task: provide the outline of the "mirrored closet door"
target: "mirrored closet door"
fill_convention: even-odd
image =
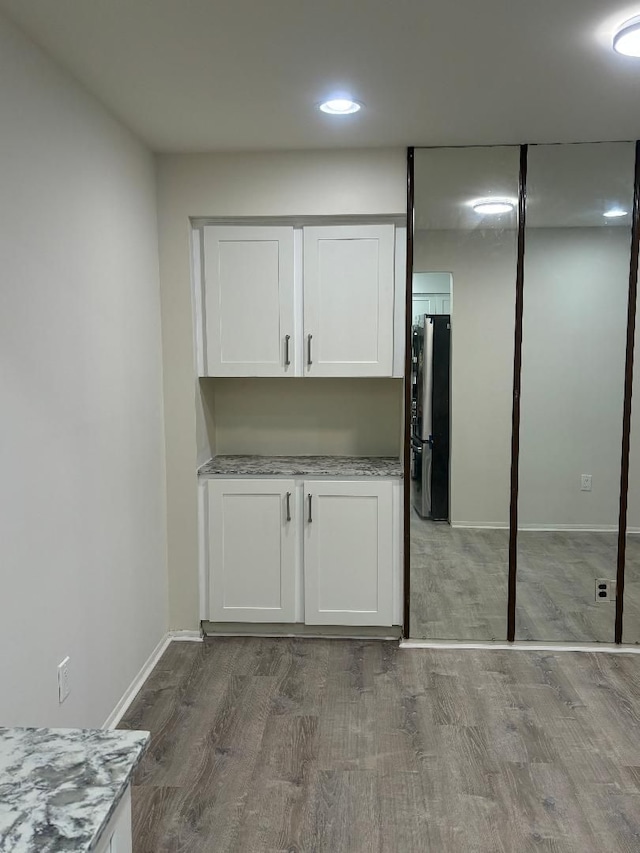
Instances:
[[[516,615],[516,639],[571,642],[613,642],[614,638],[619,499],[634,161],[634,143],[535,145],[528,147],[526,226],[524,264]]]
[[[636,333],[635,349],[634,402],[630,438],[628,506],[625,564],[623,627],[622,643],[640,644],[640,369],[638,365],[640,338]],[[640,319],[636,316],[636,331]]]
[[[414,157],[415,212],[411,335],[410,490],[410,637],[431,639],[504,640],[506,635],[513,367],[517,244],[517,207],[520,151],[518,146],[416,149]]]
[[[632,302],[631,309],[635,317],[634,367],[632,377],[633,386],[631,418],[629,441],[629,460],[627,506],[627,533],[626,538],[622,633],[622,643],[640,644],[640,309],[640,303],[636,300],[635,310]],[[640,143],[638,152],[640,156]]]

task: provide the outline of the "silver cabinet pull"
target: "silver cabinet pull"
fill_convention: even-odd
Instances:
[[[287,492],[286,495],[286,521],[289,522],[291,521],[291,509],[290,504],[291,492]]]
[[[285,366],[289,366],[291,364],[290,359],[290,353],[289,349],[290,343],[290,335],[285,335],[285,360],[284,362]]]
[[[312,495],[308,493],[308,522],[312,522]]]
[[[312,364],[312,335],[308,333],[307,359],[308,365],[311,366]]]

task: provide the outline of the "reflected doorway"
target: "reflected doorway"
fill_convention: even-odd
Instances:
[[[449,521],[450,380],[451,300],[452,288],[451,273],[425,272],[414,275],[412,342],[411,458],[412,502],[414,510],[426,524]]]

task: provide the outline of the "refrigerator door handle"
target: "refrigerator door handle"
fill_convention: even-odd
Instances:
[[[426,512],[425,517],[430,516],[432,508],[432,455],[429,451],[428,457],[423,485],[424,495],[424,504]]]
[[[434,327],[432,319],[425,315],[423,360],[422,369],[422,387],[423,401],[422,424],[422,438],[426,440],[432,433],[433,427],[433,392],[434,380],[433,359]]]

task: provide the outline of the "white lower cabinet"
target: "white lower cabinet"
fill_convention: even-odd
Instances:
[[[131,787],[129,786],[97,843],[96,853],[132,853],[132,825],[131,802]]]
[[[308,481],[304,483],[307,510],[304,543],[305,623],[316,625],[389,626],[393,624],[393,535],[392,484],[388,482],[354,482]]]
[[[300,620],[310,625],[389,626],[400,623],[394,616],[399,597],[401,518],[398,502],[400,483],[371,479],[365,481],[260,479],[215,479],[206,480],[208,535],[205,544],[206,597],[208,605],[202,617],[215,622],[292,623]],[[304,617],[295,604],[304,597]]]
[[[294,482],[282,479],[231,480],[213,479],[208,481],[209,527],[209,619],[214,621],[253,622],[293,622],[295,615],[296,532],[293,511]]]

